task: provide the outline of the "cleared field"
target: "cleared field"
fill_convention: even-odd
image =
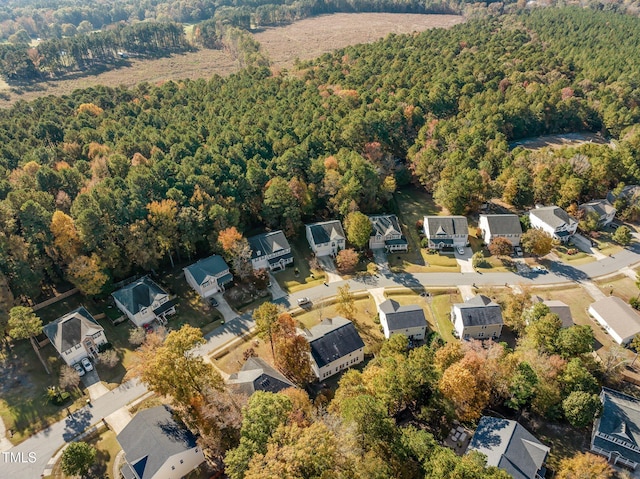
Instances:
[[[621,298],[627,303],[632,298],[638,297],[640,292],[634,280],[626,276],[619,276],[611,279],[596,281],[596,283],[601,290],[607,295],[613,294]]]
[[[311,59],[327,52],[353,44],[372,42],[391,33],[408,33],[435,28],[447,28],[464,21],[464,17],[452,15],[426,15],[404,14],[364,13],[360,14],[335,14],[306,19],[287,26],[264,29],[255,34],[256,39],[263,44],[263,48],[277,69],[293,65],[296,58]],[[114,86],[122,85],[130,87],[142,82],[157,83],[169,80],[207,78],[216,74],[225,76],[238,71],[239,65],[228,51],[204,49],[200,51],[176,55],[166,58],[143,60],[131,59],[129,66],[93,75],[84,75],[69,79],[39,83],[21,94],[13,92],[6,83],[0,82],[0,93],[5,93],[8,97],[0,99],[0,107],[8,107],[21,99],[28,100],[47,95],[59,96],[69,94],[75,90],[100,85]]]

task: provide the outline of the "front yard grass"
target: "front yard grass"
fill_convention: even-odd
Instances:
[[[292,267],[288,267],[283,271],[278,272],[274,274],[275,277],[282,289],[291,293],[319,285],[325,281],[325,275],[323,271],[319,269],[311,269],[309,265],[312,258],[312,253],[305,237],[301,236],[290,242],[292,253],[294,257],[294,262]],[[298,273],[296,276],[296,269]]]
[[[640,296],[640,291],[636,285],[634,280],[626,276],[622,275],[606,280],[597,280],[596,284],[607,296],[612,294],[621,298],[627,303],[632,298]]]
[[[431,293],[430,311],[432,318],[429,324],[433,323],[436,327],[435,331],[439,333],[446,342],[452,342],[457,341],[453,334],[453,324],[451,321],[451,309],[453,304],[462,302],[462,298],[456,288],[451,290],[439,291]]]
[[[575,247],[568,247],[564,245],[558,245],[552,250],[563,262],[568,263],[574,265],[580,265],[590,263],[596,261],[595,257],[582,251],[578,250],[578,253],[571,255],[567,254],[569,249],[578,249]]]
[[[210,358],[214,365],[225,373],[230,374],[238,372],[244,364],[244,352],[252,348],[257,356],[273,366],[274,362],[269,342],[254,336],[249,337],[245,337],[243,341],[225,354],[217,359]]]

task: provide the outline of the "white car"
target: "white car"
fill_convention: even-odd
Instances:
[[[300,307],[301,306],[305,305],[311,302],[309,298],[308,297],[298,298],[297,303]]]
[[[457,246],[457,251],[460,255],[464,255],[465,253],[465,249],[463,247],[459,246],[458,248]]]
[[[82,377],[85,373],[85,371],[83,367],[78,363],[74,363],[73,367],[78,374],[78,375]]]
[[[89,372],[93,370],[94,368],[91,362],[88,357],[86,357],[81,360],[82,365],[87,372]]]

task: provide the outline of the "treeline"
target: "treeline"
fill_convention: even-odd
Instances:
[[[174,23],[144,22],[111,30],[67,38],[43,41],[35,49],[27,46],[0,45],[0,74],[12,80],[31,80],[38,77],[78,70],[83,70],[90,67],[112,63],[118,58],[132,54],[144,56],[155,56],[188,50],[190,46],[185,38],[182,26]]]
[[[283,228],[289,236],[301,232],[303,223],[320,218],[341,218],[352,211],[374,212],[383,210],[396,188],[412,181],[421,185],[453,213],[467,213],[483,200],[498,196],[524,209],[535,202],[568,204],[603,195],[619,182],[640,183],[639,68],[634,41],[640,38],[640,19],[577,9],[546,9],[524,15],[474,21],[446,30],[434,30],[410,36],[392,36],[373,44],[350,47],[300,65],[295,73],[273,76],[266,67],[252,67],[226,79],[168,82],[160,86],[142,84],[133,89],[96,87],[61,98],[48,97],[0,111],[0,267],[16,296],[37,297],[42,281],[66,278],[78,284],[99,276],[105,282],[156,267],[171,254],[190,256],[218,250],[217,233],[232,225],[245,232],[258,227]],[[511,140],[537,135],[580,130],[599,131],[618,139],[616,148],[594,145],[547,154],[508,149]],[[601,62],[612,62],[621,73],[615,79],[599,75]],[[620,41],[613,32],[623,32],[630,40]]]

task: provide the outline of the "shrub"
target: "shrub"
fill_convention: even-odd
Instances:
[[[632,297],[629,301],[629,303],[632,307],[633,308],[637,310],[640,310],[640,299],[639,299],[636,297]]]
[[[416,228],[418,231],[422,231],[423,229],[423,220],[421,219],[417,221],[416,222]]]
[[[421,248],[428,248],[428,238],[425,237],[421,239],[421,244],[420,242]],[[432,250],[428,251],[431,252],[431,251]]]

